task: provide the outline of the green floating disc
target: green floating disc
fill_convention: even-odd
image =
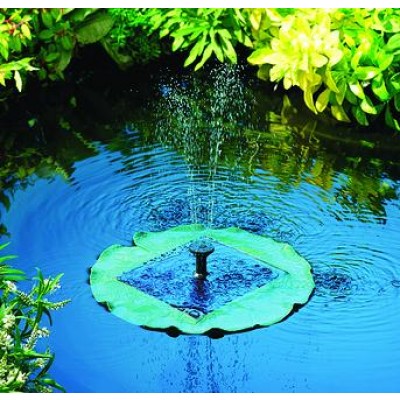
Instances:
[[[303,258],[288,244],[277,242],[270,238],[253,234],[237,228],[217,229],[210,229],[194,224],[174,228],[161,232],[137,233],[134,237],[134,247],[114,245],[105,250],[91,269],[90,283],[94,297],[100,303],[105,303],[113,314],[131,323],[154,329],[174,329],[189,334],[202,334],[215,330],[231,332],[244,330],[259,326],[266,326],[279,322],[288,315],[296,304],[301,305],[306,303],[315,287],[309,263]],[[204,238],[216,244],[216,250],[210,257],[210,274],[206,281],[200,281],[193,278],[194,257],[189,255],[188,248],[192,241]],[[191,257],[189,266],[182,272],[181,261],[182,257]],[[196,301],[200,300],[203,307],[200,312],[196,303],[191,310],[190,304],[192,297]],[[146,291],[140,285],[145,276],[148,280]],[[226,290],[216,288],[221,282],[228,285]],[[158,280],[150,275],[158,270]],[[265,279],[260,281],[261,271],[265,271]],[[228,255],[226,260],[218,259],[222,254]],[[224,274],[218,270],[224,268],[228,272]]]

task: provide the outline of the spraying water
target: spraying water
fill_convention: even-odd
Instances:
[[[216,186],[229,183],[216,180],[219,162],[223,156],[223,144],[233,138],[241,136],[247,124],[250,109],[254,102],[253,98],[245,96],[245,88],[242,77],[243,67],[236,65],[226,65],[222,64],[212,70],[209,75],[211,83],[205,88],[200,79],[195,77],[187,78],[183,77],[179,82],[175,77],[161,83],[159,89],[162,95],[162,100],[158,103],[156,133],[161,142],[167,142],[181,149],[187,162],[188,177],[191,183],[187,191],[188,196],[191,222],[196,223],[202,223],[210,227],[214,226],[217,205]]]

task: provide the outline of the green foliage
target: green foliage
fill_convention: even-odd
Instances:
[[[0,84],[6,86],[6,80],[14,79],[16,88],[20,91],[22,90],[22,77],[26,71],[32,71],[36,69],[31,65],[32,57],[24,57],[16,59],[14,55],[19,54],[28,47],[32,38],[31,31],[31,16],[23,14],[22,10],[9,10],[9,12],[0,11]]]
[[[51,80],[63,78],[63,72],[70,62],[77,45],[84,45],[98,41],[108,33],[113,24],[112,18],[105,10],[91,9],[81,9],[54,8],[50,9],[0,9],[0,84],[6,87],[6,80],[14,79],[16,88],[21,92],[23,83],[28,72],[36,71],[40,79],[50,78]]]
[[[196,61],[195,71],[201,68],[208,59],[214,54],[220,62],[226,62],[237,63],[237,57],[235,46],[240,43],[248,47],[252,47],[252,42],[249,36],[249,28],[246,17],[246,12],[240,9],[230,8],[200,8],[196,9],[182,8],[177,8],[173,9],[150,9],[151,17],[152,29],[159,31],[160,38],[168,36],[173,39],[172,48],[173,51],[182,50],[188,50],[189,54],[184,65],[188,66]]]
[[[160,56],[163,51],[161,42],[156,34],[152,32],[152,25],[150,19],[152,13],[151,9],[137,8],[128,9],[124,8],[112,8],[107,11],[112,17],[114,21],[114,25],[107,37],[103,39],[102,43],[108,53],[120,67],[124,69],[136,63],[146,64]]]
[[[260,66],[258,76],[262,79],[278,82],[282,80],[285,90],[297,85],[303,92],[305,105],[316,114],[328,109],[337,120],[349,122],[352,116],[360,125],[367,125],[381,113],[387,125],[400,132],[399,116],[400,108],[400,26],[400,9],[301,9],[281,11],[281,9],[254,9],[250,17],[256,49],[249,58],[249,62]]]
[[[47,374],[54,360],[54,355],[48,350],[39,352],[36,348],[39,338],[48,337],[50,332],[46,327],[41,326],[43,316],[47,316],[51,325],[51,312],[64,306],[69,301],[52,302],[46,297],[59,288],[59,284],[62,274],[54,278],[45,279],[39,270],[35,278],[36,282],[28,293],[18,289],[15,283],[26,279],[24,273],[7,265],[6,262],[15,256],[1,256],[0,261],[0,392],[51,392],[55,389],[63,391],[65,390]],[[4,249],[7,245],[0,245],[0,250]]]

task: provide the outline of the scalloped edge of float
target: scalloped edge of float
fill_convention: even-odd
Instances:
[[[308,300],[315,287],[310,264],[293,249],[290,245],[234,227],[222,229],[210,229],[197,224],[176,227],[162,232],[139,232],[134,235],[134,246],[130,247],[113,245],[103,251],[91,269],[90,282],[92,293],[97,302],[106,304],[111,313],[130,323],[157,330],[176,329],[185,334],[202,334],[214,330],[230,332],[247,330],[258,326],[265,327],[279,322],[291,313],[295,305],[304,305]],[[123,273],[141,267],[145,262],[201,237],[207,237],[253,257],[285,272],[285,275],[224,305],[200,318],[196,319],[160,300],[116,279]]]

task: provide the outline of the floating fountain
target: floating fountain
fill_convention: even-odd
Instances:
[[[134,247],[127,247],[114,245],[105,250],[91,270],[91,286],[93,294],[98,302],[105,303],[113,314],[131,323],[154,329],[165,330],[174,329],[185,334],[208,334],[213,331],[236,332],[260,326],[267,326],[280,321],[288,315],[296,305],[301,305],[307,302],[314,288],[314,283],[309,263],[290,246],[266,237],[256,235],[237,228],[213,229],[194,224],[174,228],[161,232],[137,233],[134,237]],[[193,277],[193,253],[196,257],[196,273]]]
[[[180,225],[159,232],[137,233],[134,237],[134,247],[126,247],[115,245],[105,250],[91,270],[91,285],[94,296],[99,303],[106,303],[112,313],[131,323],[154,329],[174,330],[189,334],[209,334],[213,331],[237,332],[259,326],[267,326],[280,321],[288,315],[296,305],[306,304],[314,287],[310,265],[287,244],[237,228],[215,229],[218,210],[216,186],[222,184],[216,180],[218,166],[224,143],[234,136],[244,135],[243,122],[248,120],[248,100],[244,100],[244,87],[237,70],[225,65],[215,74],[213,88],[206,96],[202,86],[190,85],[186,81],[162,83],[159,108],[156,112],[158,122],[155,131],[160,142],[168,146],[173,145],[185,158],[191,185],[188,191],[188,204],[184,203],[180,209],[182,217],[193,223]],[[170,202],[167,212],[162,215],[166,225],[158,228],[166,229],[170,220],[174,226],[174,204]],[[200,186],[206,194],[199,193]]]

